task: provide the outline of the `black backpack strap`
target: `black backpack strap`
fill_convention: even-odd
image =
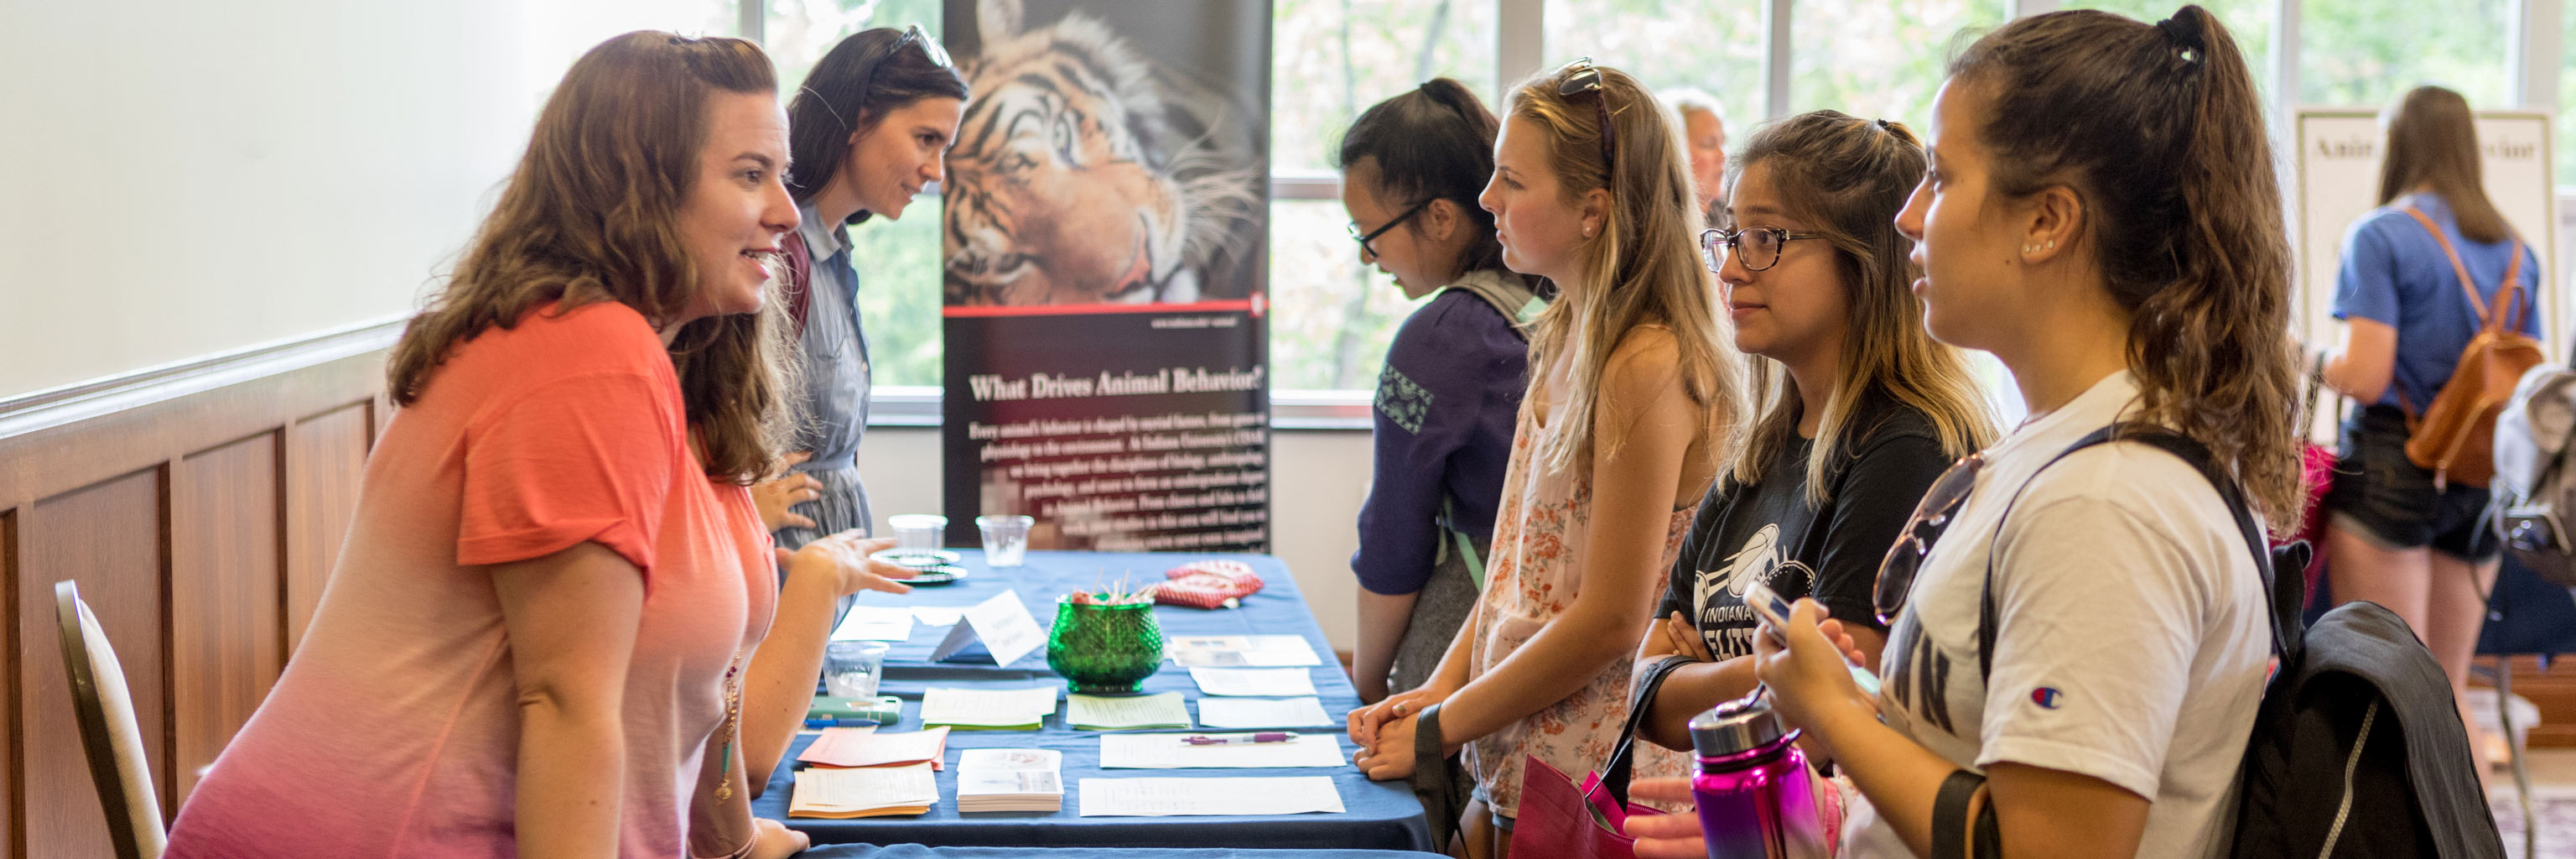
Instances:
[[[2274,654],[2286,659],[2299,648],[2300,625],[2295,613],[2303,603],[2304,581],[2298,576],[2277,576],[2275,559],[2264,533],[2250,511],[2235,480],[2217,467],[2206,448],[2196,441],[2160,427],[2141,424],[2116,424],[2098,429],[2063,450],[2033,473],[2033,477],[2079,450],[2114,441],[2139,442],[2161,449],[2191,464],[2216,489],[2238,527],[2263,576]],[[2009,521],[2010,511],[2028,485],[2027,480],[2008,502],[1990,545],[1979,602],[1978,655],[1981,682],[1990,678],[1998,625],[1998,614],[1993,595],[1995,558],[2000,546],[2003,523]],[[2308,549],[2302,542],[2287,549],[2304,559]]]

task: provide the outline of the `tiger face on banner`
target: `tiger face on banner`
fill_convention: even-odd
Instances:
[[[1148,304],[1247,298],[1257,290],[1262,232],[1262,152],[1251,135],[1262,126],[1259,116],[1228,94],[1195,81],[1151,57],[1098,14],[1074,8],[1043,26],[1030,26],[1022,0],[981,0],[975,5],[977,51],[959,55],[972,95],[948,164],[949,186],[945,193],[944,293],[948,305]]]

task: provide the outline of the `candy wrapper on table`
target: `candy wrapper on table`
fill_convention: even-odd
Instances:
[[[1209,609],[1238,607],[1240,598],[1262,590],[1264,583],[1247,563],[1229,560],[1201,560],[1183,564],[1166,572],[1167,581],[1157,587],[1156,600],[1161,604]]]

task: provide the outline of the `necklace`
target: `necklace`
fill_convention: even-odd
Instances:
[[[729,800],[732,793],[730,785],[730,767],[732,751],[739,736],[738,718],[740,702],[740,694],[741,649],[737,646],[724,679],[726,715],[723,727],[726,738],[721,754],[719,781],[714,797],[720,801]]]

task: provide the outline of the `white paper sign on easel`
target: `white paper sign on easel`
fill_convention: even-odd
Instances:
[[[962,622],[955,624],[931,655],[931,662],[945,661],[971,644],[980,641],[998,666],[1009,666],[1043,644],[1044,635],[1015,591],[1006,591],[964,610]]]

